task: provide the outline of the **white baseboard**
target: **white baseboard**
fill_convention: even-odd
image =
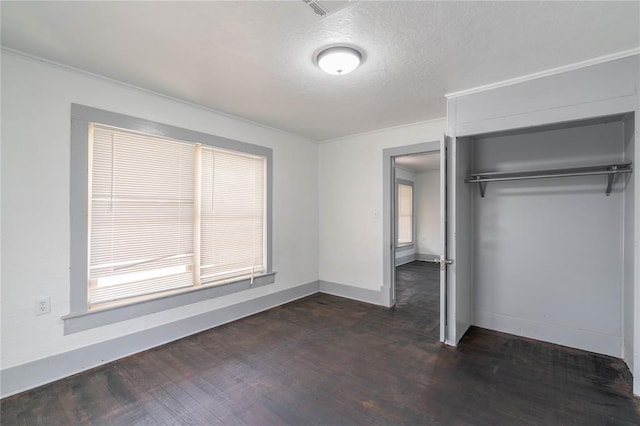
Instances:
[[[408,255],[396,258],[395,262],[395,266],[401,266],[416,260],[421,261],[425,261],[432,262],[439,259],[439,255],[429,254],[414,253]]]
[[[314,281],[308,283],[191,317],[69,351],[4,369],[0,371],[0,398],[7,397],[99,366],[188,336],[224,324],[315,294],[320,292],[382,306],[390,306],[384,289],[378,291],[325,281]]]
[[[0,370],[0,397],[4,398],[107,363],[226,323],[240,319],[304,297],[312,295],[319,291],[318,280],[308,283],[205,313],[109,340],[12,367]]]
[[[475,321],[474,325],[493,330],[566,346],[615,357],[621,358],[621,337],[553,324],[540,322],[483,311],[475,311]]]
[[[320,280],[319,283],[319,290],[320,292],[364,302],[377,305],[384,306],[388,305],[382,291],[377,291],[328,281]]]
[[[382,306],[389,306],[384,288],[379,291],[332,282],[319,280],[219,309],[135,333],[5,369],[0,372],[0,394],[2,398],[16,394],[157,346],[230,322],[243,318],[298,299],[320,292]],[[476,326],[617,357],[621,357],[621,341],[620,337],[496,314],[491,312],[475,311]]]
[[[401,266],[405,264],[409,263],[415,260],[416,260],[416,255],[417,254],[413,253],[408,255],[396,258],[395,261],[395,266]]]
[[[431,261],[431,262],[436,260],[439,259],[440,256],[439,255],[431,254],[417,254],[416,256],[416,260],[425,261]]]

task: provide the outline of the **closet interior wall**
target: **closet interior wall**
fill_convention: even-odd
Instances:
[[[634,271],[638,256],[637,248],[634,248],[635,222],[634,218],[639,214],[637,205],[638,201],[636,187],[637,178],[633,175],[639,172],[636,170],[633,174],[625,175],[624,184],[623,243],[624,259],[623,266],[622,335],[623,339],[622,356],[633,373],[634,370],[634,335],[635,331],[634,320],[634,302],[635,298],[634,287],[635,276]],[[634,159],[636,153],[635,149],[636,129],[635,124],[638,118],[633,113],[625,114],[623,122],[623,144],[624,162],[632,162],[637,170],[638,163]]]
[[[629,337],[623,336],[625,324],[633,313],[633,297],[624,298],[633,287],[633,260],[628,253],[633,253],[632,238],[625,240],[624,236],[633,225],[633,188],[629,185],[631,173],[617,176],[610,196],[605,195],[607,177],[602,175],[493,182],[487,184],[485,197],[481,199],[478,184],[472,184],[473,223],[474,323],[478,326],[618,357],[623,357],[623,340],[628,345]],[[464,143],[471,143],[471,169],[475,172],[510,172],[555,169],[621,163],[633,156],[633,119],[619,115],[571,123],[464,138]]]

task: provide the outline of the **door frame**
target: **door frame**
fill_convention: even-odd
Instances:
[[[413,155],[438,151],[441,152],[441,140],[426,142],[411,145],[389,148],[383,150],[383,209],[382,213],[383,231],[383,282],[382,293],[383,303],[390,308],[396,304],[395,293],[395,223],[394,210],[395,204],[391,201],[395,199],[395,172],[394,165],[395,157],[407,155]],[[446,312],[440,312],[440,319],[446,318]],[[441,299],[446,295],[440,294]],[[440,155],[445,155],[442,151]]]

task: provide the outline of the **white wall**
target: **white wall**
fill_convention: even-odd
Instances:
[[[89,75],[2,51],[2,219],[1,344],[2,368],[4,369],[175,321],[242,301],[318,280],[318,246],[317,145],[306,139]],[[273,267],[277,274],[275,284],[65,336],[61,316],[69,313],[70,217],[69,205],[70,143],[70,103],[77,103],[273,148]],[[35,299],[40,296],[51,296],[52,314],[35,316]]]
[[[627,112],[633,110],[637,104],[638,69],[640,56],[635,55],[579,69],[547,76],[515,84],[511,84],[493,89],[449,99],[448,106],[449,121],[456,136],[471,135],[546,124]]]
[[[621,356],[621,332],[623,265],[623,190],[621,184],[616,185],[610,196],[605,196],[606,178],[602,176],[581,177],[488,183],[485,198],[480,197],[476,187],[473,200],[475,204],[475,325],[615,356]],[[501,171],[540,170],[622,162],[623,123],[619,122],[507,136],[486,137],[472,141],[476,171]]]
[[[413,182],[415,182],[416,176],[414,172],[403,168],[401,167],[396,167],[396,179],[402,179],[407,180]]]
[[[440,214],[440,170],[431,170],[416,174],[415,189],[417,206],[416,210],[417,234],[417,251],[418,255],[426,255],[430,257],[441,255]]]
[[[440,170],[433,170],[416,173],[396,166],[396,178],[410,181],[414,183],[414,206],[415,244],[406,248],[396,249],[396,260],[400,261],[397,265],[416,259],[438,257],[441,251],[440,234]]]
[[[446,119],[439,119],[430,121],[327,141],[320,144],[319,153],[319,275],[321,280],[371,290],[379,291],[383,283],[383,225],[382,221],[383,149],[439,140],[446,129]]]

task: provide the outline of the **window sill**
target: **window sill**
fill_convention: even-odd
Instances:
[[[252,284],[249,278],[222,284],[191,288],[175,293],[160,296],[155,298],[138,301],[126,304],[92,309],[85,312],[72,313],[62,317],[64,325],[64,334],[66,335],[113,323],[122,321],[194,303],[205,300],[223,296],[245,290],[275,283],[275,271],[255,277]]]

